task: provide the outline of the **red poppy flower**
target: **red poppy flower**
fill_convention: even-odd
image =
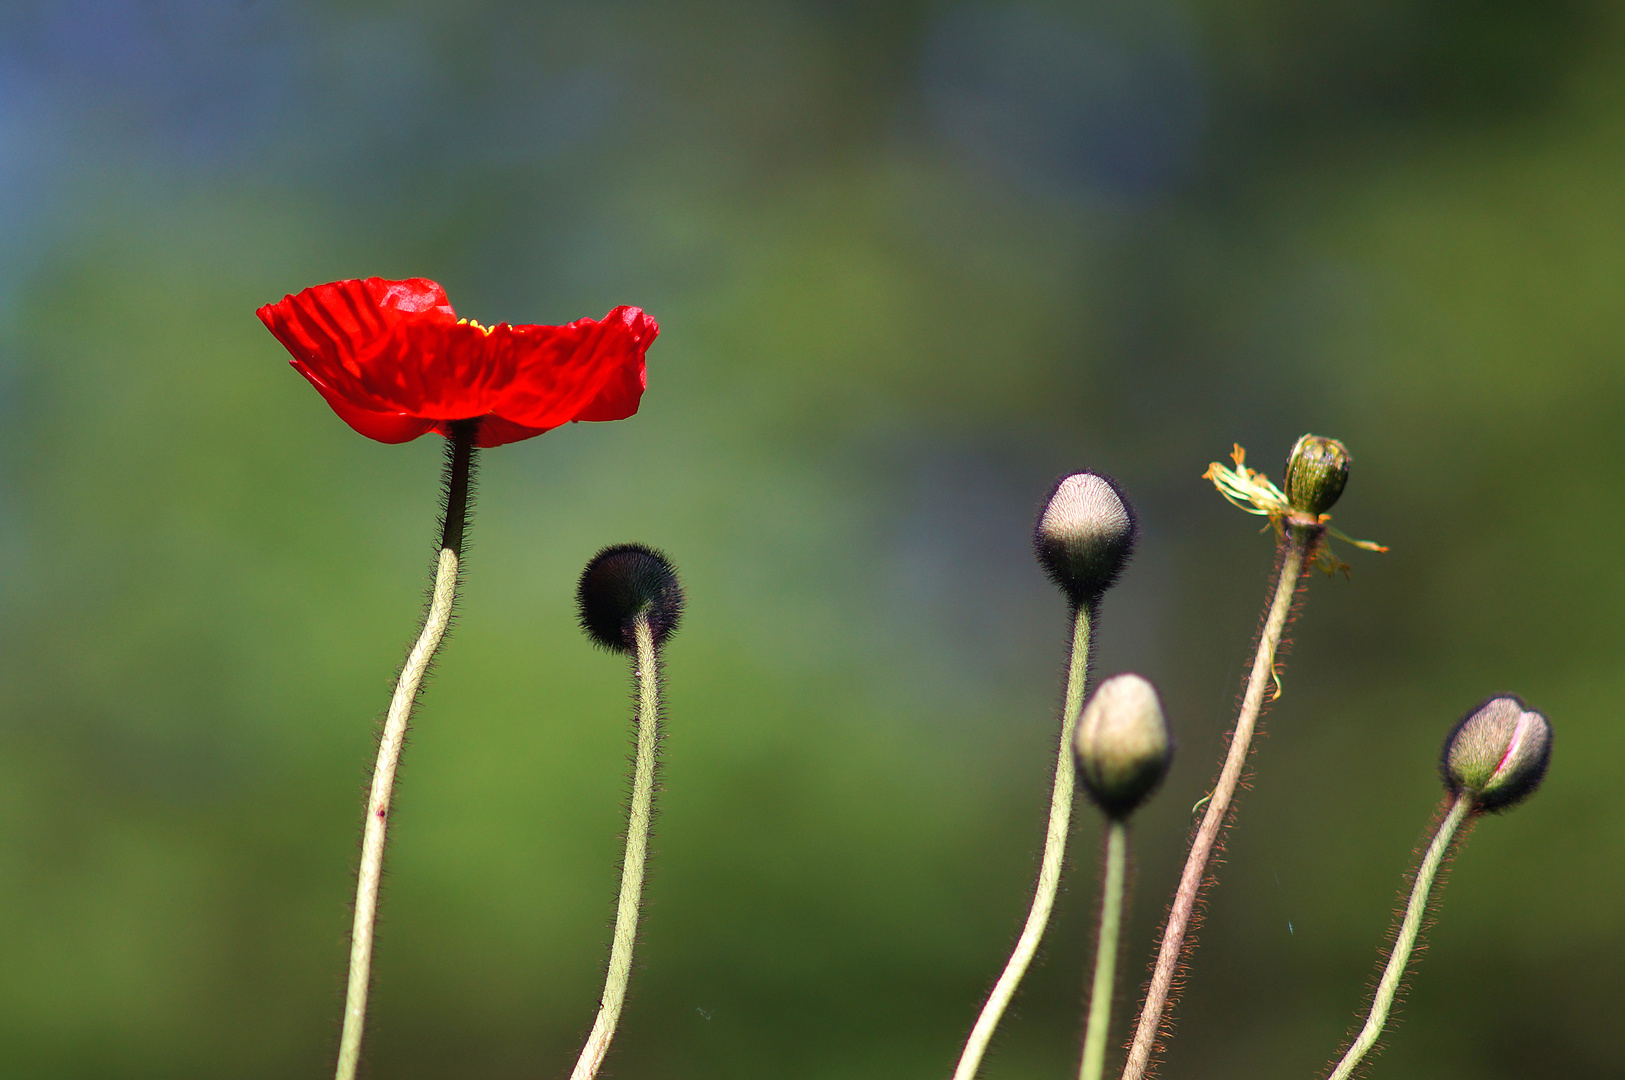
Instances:
[[[656,322],[637,307],[620,306],[600,321],[582,319],[563,326],[499,324],[491,328],[456,316],[439,284],[419,278],[398,281],[370,278],[317,285],[258,310],[257,315],[292,355],[292,365],[313,384],[343,421],[365,436],[386,443],[408,442],[432,430],[449,436],[451,421],[481,418],[476,446],[490,447],[535,436],[568,422],[620,420],[636,413],[646,382],[644,353],[659,331]]]

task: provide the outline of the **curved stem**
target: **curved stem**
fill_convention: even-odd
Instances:
[[[658,658],[647,614],[634,619],[638,691],[637,745],[626,849],[610,961],[600,1008],[590,1034],[571,1075],[571,1080],[591,1080],[597,1074],[614,1036],[628,986],[638,919],[651,821],[658,740],[659,703]]]
[[[355,905],[347,992],[336,1080],[353,1080],[358,1069],[370,982],[370,973],[388,818],[394,781],[409,722],[424,677],[448,627],[455,599],[478,421],[454,425],[445,473],[446,509],[432,599],[421,632],[401,670],[387,714],[368,799]]]
[[[1010,958],[977,1019],[955,1071],[953,1080],[972,1080],[994,1032],[1035,953],[1054,904],[1068,836],[1076,776],[1072,745],[1073,728],[1082,706],[1087,675],[1092,611],[1086,603],[1076,608],[1072,648],[1064,700],[1059,747],[1049,820],[1038,881],[1029,915]]]
[[[1348,1080],[1381,1034],[1420,931],[1432,887],[1443,860],[1461,824],[1471,809],[1473,800],[1469,793],[1463,792],[1454,799],[1419,867],[1403,919],[1364,1026],[1328,1080]]]
[[[1126,872],[1127,826],[1121,819],[1108,819],[1105,837],[1105,872],[1103,884],[1099,935],[1080,1075],[1080,1080],[1100,1080],[1103,1074],[1112,1000],[1115,984],[1116,955],[1120,936]]]
[[[1148,1071],[1195,905],[1204,884],[1209,861],[1243,771],[1265,691],[1274,674],[1274,660],[1308,554],[1318,537],[1313,528],[1289,524],[1280,570],[1224,766],[1190,850],[1163,933],[1157,959],[1121,1080],[1142,1080]]]

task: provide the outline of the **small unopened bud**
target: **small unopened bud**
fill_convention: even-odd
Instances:
[[[1126,817],[1160,784],[1172,760],[1172,742],[1157,693],[1151,682],[1136,674],[1121,674],[1101,682],[1083,710],[1073,740],[1081,779],[1090,796],[1105,813],[1114,818]]]
[[[1305,434],[1299,439],[1289,455],[1285,471],[1284,490],[1294,510],[1317,516],[1326,513],[1337,502],[1347,482],[1350,457],[1345,446],[1338,440]]]
[[[1138,532],[1134,512],[1114,480],[1101,474],[1085,471],[1061,478],[1053,488],[1035,526],[1034,543],[1038,559],[1050,578],[1078,605],[1093,603],[1113,584],[1131,554]]]
[[[1544,715],[1529,708],[1517,697],[1509,694],[1490,698],[1458,723],[1445,742],[1440,766],[1444,781],[1451,794],[1467,793],[1473,796],[1478,809],[1498,810],[1510,807],[1532,793],[1544,777],[1549,761],[1552,737],[1550,724]]]
[[[639,544],[622,544],[602,548],[587,565],[578,583],[577,596],[580,623],[584,631],[598,644],[613,651],[629,653],[636,649],[634,622],[640,614],[647,617],[657,647],[676,629],[685,599],[674,567],[662,553]]]

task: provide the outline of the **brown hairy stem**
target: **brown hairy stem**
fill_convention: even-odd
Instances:
[[[1205,883],[1208,867],[1242,774],[1267,687],[1273,681],[1275,658],[1300,579],[1322,531],[1320,525],[1289,519],[1282,542],[1283,556],[1225,763],[1193,841],[1165,926],[1155,966],[1121,1080],[1143,1080],[1149,1071],[1194,910]]]

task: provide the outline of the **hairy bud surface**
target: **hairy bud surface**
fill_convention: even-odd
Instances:
[[[1037,558],[1049,576],[1075,604],[1094,603],[1113,584],[1131,555],[1137,534],[1136,515],[1114,480],[1101,474],[1086,471],[1063,477],[1053,488],[1035,526],[1034,541]]]
[[[1136,674],[1120,674],[1102,682],[1083,709],[1073,738],[1080,778],[1091,797],[1110,817],[1125,817],[1141,804],[1162,781],[1172,760],[1172,742],[1157,692],[1149,681]]]
[[[1458,723],[1444,744],[1440,768],[1445,784],[1452,794],[1472,794],[1478,809],[1499,810],[1510,807],[1530,795],[1543,779],[1549,763],[1552,737],[1551,726],[1544,715],[1528,708],[1518,697],[1508,694],[1490,698]]]
[[[640,544],[621,544],[604,548],[588,563],[578,583],[577,594],[580,625],[596,643],[615,652],[631,653],[636,647],[633,621],[640,615],[647,616],[657,648],[675,631],[682,613],[685,598],[674,567],[662,553]]]

